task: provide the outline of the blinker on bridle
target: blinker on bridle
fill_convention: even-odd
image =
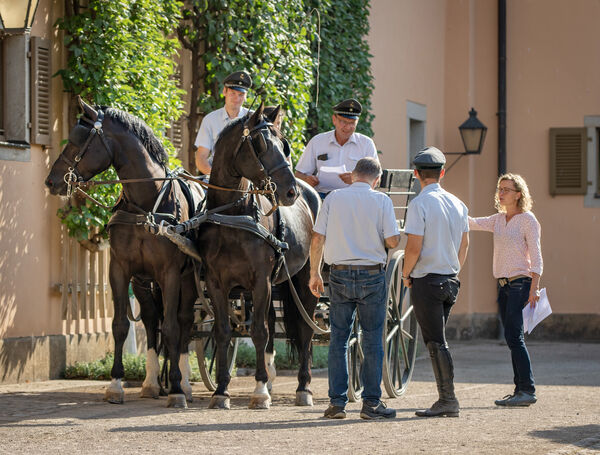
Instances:
[[[72,193],[72,185],[78,181],[83,181],[83,176],[77,171],[77,166],[83,157],[92,141],[96,136],[100,137],[101,141],[109,155],[111,155],[110,149],[107,143],[102,129],[104,117],[104,112],[99,108],[97,115],[96,121],[92,123],[90,120],[82,116],[80,120],[92,125],[90,129],[87,137],[83,145],[73,144],[79,147],[79,151],[76,156],[72,160],[61,153],[59,157],[65,161],[68,165],[68,170],[63,179],[67,186],[67,197],[70,197]],[[79,122],[76,127],[85,127]]]
[[[265,152],[261,153],[257,153],[253,144],[253,137],[252,133],[266,129],[273,124],[264,120],[251,128],[248,125],[248,121],[244,122],[242,136],[234,153],[234,157],[236,157],[244,143],[247,143],[251,151],[251,155],[254,159],[259,171],[264,176],[261,180],[264,189],[272,193],[273,195],[277,188],[275,183],[271,181],[271,177],[277,170],[291,166],[285,158],[282,162],[268,169],[262,161],[261,157]]]

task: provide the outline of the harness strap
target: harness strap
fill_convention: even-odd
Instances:
[[[244,215],[225,215],[213,213],[208,215],[206,221],[213,224],[229,227],[238,228],[253,233],[264,240],[277,251],[286,251],[290,248],[287,243],[280,240],[261,224],[256,223],[252,217]]]
[[[283,262],[284,268],[286,273],[289,285],[290,290],[294,301],[301,315],[304,320],[312,329],[315,333],[323,335],[331,333],[330,329],[326,330],[319,327],[308,314],[301,301],[293,284],[285,258],[284,257]]]

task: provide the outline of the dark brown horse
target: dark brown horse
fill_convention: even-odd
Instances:
[[[230,215],[249,215],[290,246],[284,256],[302,303],[309,315],[313,315],[317,301],[308,288],[309,274],[308,256],[313,225],[321,201],[313,188],[296,181],[285,155],[284,139],[263,116],[263,105],[257,111],[229,125],[222,131],[216,144],[210,183],[222,187],[244,191],[249,189],[252,183],[254,188],[269,187],[269,181],[276,184],[276,200],[282,207],[270,217],[260,213],[270,207],[269,201],[248,199],[223,213]],[[272,362],[272,353],[265,359],[265,351],[270,334],[268,320],[272,285],[286,281],[285,267],[278,268],[277,252],[262,239],[250,232],[222,225],[205,225],[198,233],[198,245],[205,269],[206,283],[215,314],[214,330],[217,347],[217,388],[208,407],[229,408],[229,394],[227,390],[230,378],[227,366],[227,352],[231,336],[231,330],[228,311],[228,295],[235,286],[252,292],[253,311],[251,335],[256,351],[256,386],[250,401],[250,408],[269,408],[271,400],[267,387],[268,376],[266,363]],[[296,401],[297,405],[312,405],[312,395],[309,389],[312,329],[301,317],[297,308],[290,298],[284,298],[284,316],[287,335],[298,352],[300,364]],[[207,210],[223,206],[239,199],[240,193],[209,189],[207,193]]]
[[[112,380],[104,398],[111,403],[123,403],[124,393],[121,383],[124,373],[122,358],[123,346],[129,327],[127,308],[129,304],[128,287],[133,277],[133,289],[141,307],[141,317],[147,333],[148,345],[146,376],[142,389],[142,396],[155,397],[159,395],[157,343],[159,324],[170,362],[169,376],[170,384],[167,406],[186,407],[186,397],[191,401],[191,387],[189,383],[188,347],[193,319],[193,305],[196,297],[192,261],[168,240],[150,233],[141,225],[136,225],[135,217],[154,211],[172,216],[173,221],[186,221],[193,210],[177,182],[148,181],[123,185],[123,199],[117,207],[120,218],[113,218],[109,224],[110,246],[110,264],[109,275],[114,301],[114,316],[112,326],[115,348],[114,364],[111,373]],[[84,114],[70,132],[68,144],[54,164],[45,182],[52,194],[67,195],[67,180],[86,181],[113,165],[120,179],[139,179],[162,178],[167,175],[167,154],[155,135],[142,121],[127,113],[111,108],[96,110],[79,99]],[[170,185],[159,205],[154,207],[163,184]],[[192,193],[200,200],[202,188],[192,187]],[[185,376],[182,382],[182,369]]]

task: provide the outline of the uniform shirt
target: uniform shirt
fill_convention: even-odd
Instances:
[[[307,145],[304,152],[297,163],[296,170],[307,175],[318,175],[319,169],[323,166],[345,166],[347,172],[353,171],[358,160],[365,157],[372,157],[378,159],[375,145],[372,139],[360,133],[353,133],[347,142],[342,146],[338,143],[335,137],[335,130],[318,134],[311,139]],[[348,186],[339,178],[335,187],[325,187],[320,184],[315,187],[317,191],[326,193],[336,189],[343,188]]]
[[[383,264],[387,263],[387,255],[384,244],[384,239],[400,234],[398,228],[391,199],[383,193],[371,189],[368,183],[356,182],[346,188],[335,190],[326,197],[317,218],[314,231],[325,236],[324,255],[325,262],[331,264],[370,265]]]
[[[493,274],[495,278],[508,278],[523,275],[531,276],[531,271],[542,276],[543,266],[540,237],[541,233],[540,224],[532,212],[529,211],[515,215],[506,223],[506,213],[497,213],[487,217],[469,218],[469,227],[473,230],[480,230],[493,232]]]
[[[426,186],[409,204],[406,217],[405,233],[423,236],[423,243],[420,255],[410,275],[414,278],[420,278],[430,273],[449,275],[458,273],[460,269],[458,255],[463,233],[469,231],[468,216],[468,209],[462,201],[442,188],[437,182]]]
[[[204,147],[210,150],[209,158],[208,160],[212,167],[212,163],[214,154],[213,148],[221,131],[231,122],[236,119],[229,117],[225,108],[224,107],[207,114],[203,119],[201,125],[196,137],[195,144],[196,148],[200,146]],[[248,112],[248,108],[242,107],[237,118],[243,117]]]

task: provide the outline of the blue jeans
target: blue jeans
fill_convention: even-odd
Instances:
[[[374,405],[378,404],[381,396],[381,389],[383,354],[383,331],[386,313],[386,288],[384,271],[362,270],[330,270],[329,290],[331,303],[329,313],[331,329],[328,366],[329,396],[332,405],[344,407],[348,401],[348,370],[347,357],[348,345],[357,309],[363,336],[362,344],[364,359],[361,371],[361,380],[364,387],[362,398]]]
[[[531,278],[519,278],[503,286],[498,285],[498,302],[500,315],[504,328],[504,336],[511,353],[512,363],[514,375],[515,393],[519,391],[531,393],[535,392],[534,380],[531,365],[530,357],[524,341],[524,335],[522,311],[526,305],[528,300],[531,284]]]

